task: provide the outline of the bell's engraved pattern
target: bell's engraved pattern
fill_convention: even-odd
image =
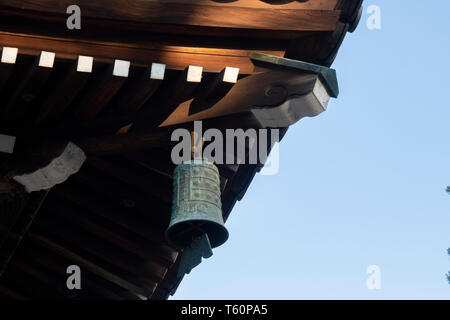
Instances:
[[[220,183],[219,173],[217,168],[214,164],[207,161],[196,160],[183,163],[177,166],[174,172],[174,193],[172,215],[169,228],[166,234],[169,241],[180,246],[187,245],[192,238],[200,235],[199,233],[207,233],[211,241],[213,247],[220,245],[227,239],[228,233],[223,225]]]
[[[206,202],[216,207],[221,211],[220,184],[219,174],[216,167],[212,164],[204,162],[200,164],[182,164],[176,168],[175,173],[174,196],[174,206],[183,206],[183,201],[195,201]],[[202,211],[203,207],[199,203],[198,208]],[[195,203],[190,203],[189,207],[194,206],[195,208]],[[190,211],[192,211],[188,208],[185,208]]]

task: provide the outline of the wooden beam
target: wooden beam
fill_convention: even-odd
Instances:
[[[85,259],[81,256],[47,239],[43,236],[39,234],[33,233],[30,237],[47,248],[63,256],[84,268],[97,275],[104,278],[113,283],[125,289],[143,296],[148,296],[152,293],[144,287],[136,285],[120,277],[89,261]]]
[[[215,6],[192,3],[176,3],[145,1],[135,1],[124,3],[119,0],[100,0],[93,2],[89,0],[80,0],[76,3],[82,8],[83,17],[95,19],[115,20],[146,24],[181,25],[189,25],[199,27],[213,27],[239,29],[275,30],[284,31],[332,31],[339,18],[339,12],[332,10],[307,10],[291,9],[287,10],[271,8],[255,8],[220,6]],[[2,6],[7,9],[16,9],[33,11],[41,15],[58,15],[66,17],[66,9],[74,2],[70,0],[32,0],[25,2],[18,0],[10,0]]]
[[[9,298],[16,300],[28,300],[29,298],[22,293],[20,293],[15,290],[4,284],[0,284],[0,293],[8,297]]]
[[[0,181],[0,194],[6,194],[12,192],[14,188],[9,181],[2,179]]]
[[[161,39],[153,41],[125,41],[120,42],[116,40],[100,41],[73,38],[66,36],[49,36],[26,34],[22,34],[0,31],[0,46],[14,46],[19,48],[21,54],[34,55],[39,55],[41,50],[51,49],[58,53],[58,57],[75,61],[79,55],[86,56],[94,56],[97,62],[113,63],[115,59],[129,60],[134,65],[146,67],[153,63],[165,64],[167,69],[183,70],[189,65],[198,65],[203,67],[205,72],[220,72],[224,66],[229,66],[239,68],[242,74],[252,73],[254,67],[249,58],[254,49],[233,49],[238,45],[221,45],[216,39],[215,43],[202,45],[198,42],[189,46],[185,44],[175,45],[165,42]],[[285,52],[278,43],[279,48],[270,49],[264,48],[263,44],[269,45],[265,39],[262,44],[254,44],[258,51],[274,55],[283,56]],[[183,42],[179,38],[178,43]]]
[[[123,155],[123,157],[138,164],[140,166],[147,169],[157,173],[169,179],[173,179],[174,170],[176,166],[171,160],[170,153],[165,150],[161,149],[156,149],[149,151],[143,151],[132,153],[128,153]],[[155,152],[158,156],[154,156]]]
[[[305,116],[314,116],[326,109],[317,108],[318,103],[312,103],[315,98],[310,103],[291,105],[284,105],[292,101],[297,97],[306,97],[314,92],[315,85],[319,80],[319,76],[299,70],[281,69],[275,70],[252,75],[238,81],[225,96],[207,109],[198,111],[195,113],[190,113],[192,101],[186,101],[178,106],[163,122],[160,127],[177,125],[194,121],[216,118],[223,116],[249,112],[253,115],[261,127],[279,127],[292,124]],[[140,118],[141,122],[145,123],[147,115],[143,114]],[[281,107],[281,109],[276,109],[276,113],[274,107]],[[275,125],[279,119],[280,125]],[[264,114],[268,114],[266,119]],[[265,121],[271,119],[275,121]]]
[[[34,122],[34,127],[47,126],[53,122],[58,120],[77,95],[83,88],[89,78],[92,65],[85,61],[86,58],[81,58],[81,61],[73,62],[60,82],[56,84],[56,88],[53,89],[43,102],[38,114],[37,115]]]
[[[35,58],[33,63],[22,77],[20,82],[14,89],[5,103],[1,115],[1,123],[3,128],[7,128],[11,132],[17,133],[26,128],[29,121],[26,117],[27,113],[30,112],[30,106],[35,100],[40,93],[50,75],[53,65],[54,54],[48,52],[42,51],[39,56]]]
[[[192,129],[192,122],[186,122],[182,124],[174,126],[167,126],[139,131],[131,131],[124,133],[110,135],[106,135],[74,139],[75,143],[84,150],[88,156],[101,156],[123,154],[157,148],[170,150],[172,145],[178,143],[171,141],[171,137],[174,130],[178,128]],[[233,115],[215,118],[206,118],[203,124],[203,129],[214,128],[230,128],[241,128],[245,129],[259,124],[250,113],[238,113]],[[142,124],[146,123],[144,116]]]
[[[107,240],[105,241],[101,235],[94,233],[80,225],[81,218],[74,217],[72,213],[67,216],[62,213],[61,208],[53,207],[50,200],[49,203],[41,212],[40,219],[36,220],[36,225],[43,228],[48,232],[64,239],[66,248],[81,248],[90,255],[99,259],[105,260],[112,265],[128,272],[130,276],[135,276],[144,282],[153,282],[153,285],[163,279],[166,269],[157,264],[152,260],[147,261],[146,266],[130,252],[126,250],[122,250]]]
[[[341,0],[337,1],[335,9],[341,11],[341,15],[340,20],[345,23],[350,23],[350,24],[354,22],[358,15],[358,12],[362,5],[363,0]]]
[[[17,58],[18,48],[4,47],[2,50],[1,56],[0,71],[0,95],[4,89],[4,87],[11,75],[13,71]]]
[[[80,214],[73,206],[70,210],[61,199],[57,200],[53,198],[43,209],[47,220],[63,220],[62,224],[70,225],[76,230],[84,230],[88,233],[96,236],[95,237],[111,246],[115,247],[119,250],[123,250],[129,254],[136,261],[152,262],[152,266],[154,269],[154,275],[163,277],[164,269],[173,263],[158,254],[158,246],[152,244],[136,242],[123,235],[119,232],[120,228],[107,229],[100,224],[91,219],[85,214]],[[96,244],[91,244],[93,249]],[[41,223],[42,219],[36,222]],[[48,212],[50,212],[51,217],[50,218]],[[161,279],[155,279],[158,281]]]
[[[9,262],[20,243],[23,237],[26,233],[44,201],[47,195],[47,192],[36,192],[29,196],[25,201],[25,207],[9,213],[13,215],[12,219],[6,227],[7,231],[2,232],[2,236],[0,240],[0,249],[2,253],[0,261],[0,277],[5,270]],[[4,216],[7,213],[3,212]]]
[[[18,259],[13,259],[6,273],[5,271],[4,277],[8,285],[14,288],[19,288],[31,299],[35,299],[40,297],[52,300],[67,299],[70,295],[64,295],[61,289],[61,285],[57,288],[51,288],[51,283],[45,273],[35,268],[31,267],[28,263],[24,263]]]
[[[95,168],[95,170],[106,174],[135,189],[142,190],[143,193],[157,198],[164,202],[169,208],[171,205],[173,200],[171,195],[172,191],[172,180],[165,176],[161,176],[152,171],[142,170],[142,167],[136,165],[132,162],[128,161],[123,158],[105,160],[97,157],[91,157],[88,163],[90,167]]]
[[[271,9],[286,9],[309,10],[331,10],[335,8],[336,4],[339,0],[304,1],[268,0],[251,0],[217,1],[219,2],[208,0],[195,0],[195,5],[205,5],[227,7],[259,8]],[[171,0],[167,1],[161,0],[146,0],[149,2],[154,2],[156,3],[167,2],[185,4],[193,4],[193,0]]]
[[[112,102],[111,110],[107,110],[115,114],[133,114],[139,110],[148,100],[159,87],[164,77],[165,69],[165,65],[153,63],[151,66],[141,72],[137,77],[130,79]]]
[[[74,116],[80,121],[86,121],[95,118],[103,109],[124,84],[128,77],[128,70],[130,65],[128,61],[120,60],[115,60],[114,64],[107,65],[104,70],[99,73],[94,75],[89,82],[85,92],[82,92],[81,100],[74,107]]]
[[[150,246],[154,244],[161,244],[159,253],[163,260],[163,265],[169,265],[174,262],[176,255],[176,250],[164,244],[165,240],[164,236],[155,224],[153,217],[141,217],[141,215],[136,215],[130,214],[130,210],[122,208],[111,201],[107,198],[102,197],[91,191],[80,183],[76,188],[71,182],[56,188],[51,193],[56,194],[59,198],[64,199],[69,203],[73,205],[77,205],[83,207],[86,211],[100,219],[104,219],[110,223],[115,224],[126,230],[139,236],[147,240],[147,245]]]
[[[184,71],[179,73],[170,81],[166,81],[157,92],[140,110],[133,125],[133,130],[142,130],[145,128],[157,127],[172,111],[176,109],[179,104],[190,99],[194,96],[196,91],[201,85],[203,77],[203,67],[189,65]]]
[[[153,300],[166,300],[171,294],[175,293],[177,287],[180,283],[181,279],[177,277],[179,265],[183,254],[179,254],[174,264],[169,268],[163,281],[159,283],[152,296],[150,299]]]
[[[74,293],[66,288],[65,282],[59,279],[66,279],[68,275],[66,274],[67,267],[74,263],[67,259],[47,248],[34,242],[31,238],[27,238],[18,253],[19,257],[31,262],[40,269],[44,269],[49,273],[51,273],[53,282],[51,286],[53,290],[57,290],[57,288],[63,286],[65,293],[74,298]],[[124,300],[130,297],[124,294],[125,291],[122,288],[110,283],[106,280],[85,270],[82,275],[82,291],[78,293],[75,297],[79,297],[100,298]],[[35,227],[36,231],[40,234],[45,234],[45,232],[38,227]],[[38,294],[38,295],[32,298],[45,298]],[[136,299],[135,295],[132,299]]]
[[[198,91],[197,89],[197,94],[193,100],[190,105],[189,114],[193,114],[198,112],[203,111],[211,107],[226,95],[231,89],[238,80],[239,69],[237,68],[227,67],[218,74],[210,75],[202,84]]]
[[[42,297],[53,300],[60,299],[66,299],[71,298],[67,291],[62,290],[61,286],[54,286],[54,280],[50,277],[55,275],[51,273],[51,275],[40,268],[36,268],[34,265],[30,264],[29,260],[17,257],[11,261],[11,268],[14,268],[17,273],[15,277],[21,280],[30,280],[32,282],[26,281],[28,288],[32,290],[36,294],[35,298]],[[10,277],[12,275],[7,275]]]
[[[88,138],[77,140],[77,145],[89,156],[111,155],[114,154],[130,152],[159,147],[167,146],[170,142],[172,130],[158,130],[150,132],[134,132],[122,134]]]

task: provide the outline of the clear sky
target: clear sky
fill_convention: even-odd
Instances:
[[[291,127],[280,146],[280,173],[272,176],[256,176],[243,200],[236,205],[227,224],[230,234],[228,242],[215,250],[214,255],[186,276],[174,298],[181,299],[450,299],[450,287],[444,275],[450,270],[450,260],[445,252],[450,245],[450,196],[444,191],[450,183],[450,106],[447,95],[450,91],[450,1],[436,1],[378,0],[364,0],[364,7],[374,4],[381,8],[382,30],[370,30],[365,26],[368,15],[364,14],[357,31],[347,35],[333,67],[337,70],[341,93],[338,99],[331,101],[327,111],[317,117],[303,119]],[[366,268],[377,264],[381,270],[381,290],[368,290]]]

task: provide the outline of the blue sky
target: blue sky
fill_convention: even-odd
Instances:
[[[304,119],[291,127],[280,146],[280,173],[273,176],[256,176],[243,201],[237,203],[226,225],[231,234],[228,242],[215,250],[215,254],[186,276],[173,299],[450,299],[450,287],[445,278],[445,273],[450,270],[450,260],[445,252],[450,245],[450,196],[444,190],[450,183],[450,105],[448,101],[450,65],[450,46],[449,27],[450,1],[425,2],[400,0],[365,0],[365,8],[372,4],[380,6],[382,15],[382,30],[369,31],[366,26],[368,15],[364,15],[357,31],[347,36],[333,66],[338,72],[341,93],[338,99],[331,101],[327,111],[317,117]],[[368,290],[366,286],[366,268],[377,264],[381,269],[381,290]]]

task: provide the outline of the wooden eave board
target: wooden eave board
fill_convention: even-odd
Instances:
[[[94,2],[89,0],[81,0],[76,3],[83,11],[83,16],[93,19],[100,19],[122,21],[146,24],[185,25],[200,27],[213,27],[239,29],[275,30],[284,31],[333,31],[341,13],[333,9],[323,10],[300,8],[293,8],[279,9],[274,5],[267,7],[248,7],[221,5],[214,5],[203,3],[190,3],[158,1],[129,1],[125,4],[121,1],[99,0]],[[0,3],[4,8],[24,10],[41,14],[58,15],[65,15],[67,7],[74,3],[69,0],[58,1],[54,0],[34,0],[25,2],[18,0],[8,0]]]

